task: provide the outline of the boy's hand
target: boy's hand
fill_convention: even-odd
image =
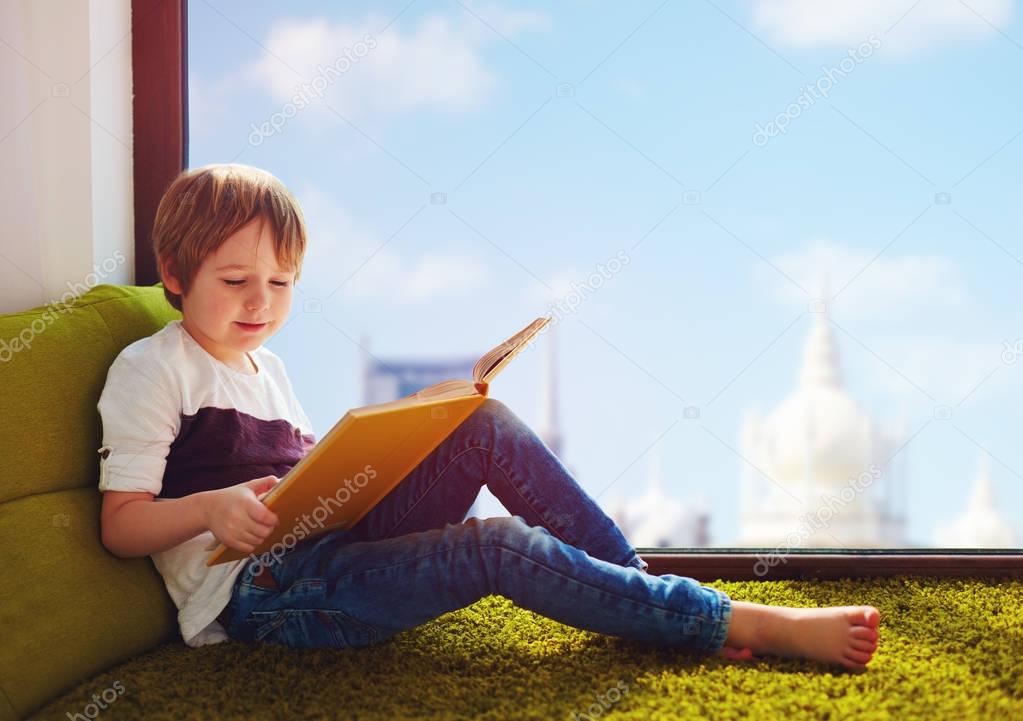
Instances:
[[[274,487],[279,480],[276,476],[268,476],[209,492],[204,506],[205,524],[217,539],[232,549],[250,553],[271,533],[278,523],[278,516],[260,501],[263,495]]]

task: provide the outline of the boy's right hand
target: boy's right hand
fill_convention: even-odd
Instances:
[[[219,541],[232,549],[250,553],[271,533],[278,523],[278,516],[263,504],[259,499],[276,485],[279,480],[276,476],[267,476],[225,488],[209,491],[204,505],[205,525]]]

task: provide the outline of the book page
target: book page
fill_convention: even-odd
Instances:
[[[473,374],[474,381],[485,385],[516,355],[547,325],[553,320],[551,316],[543,316],[535,320],[523,329],[485,354],[474,367]]]
[[[466,380],[450,380],[448,381],[443,381],[423,389],[413,394],[412,397],[422,401],[461,397],[473,394],[475,391],[474,384]]]

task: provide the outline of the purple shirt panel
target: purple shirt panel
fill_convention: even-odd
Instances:
[[[223,488],[270,475],[282,477],[310,451],[316,442],[312,434],[302,434],[300,429],[283,419],[265,420],[231,409],[203,407],[193,415],[182,415],[180,431],[170,447],[161,491],[157,498],[179,498],[198,492]]]

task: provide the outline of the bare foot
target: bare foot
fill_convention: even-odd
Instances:
[[[744,652],[748,649],[752,658],[756,653],[808,659],[825,663],[838,664],[850,670],[864,670],[876,651],[879,638],[878,628],[880,613],[873,606],[851,606],[820,608],[791,608],[732,601],[733,614],[725,645],[717,654],[732,660],[747,660]]]
[[[725,645],[715,655],[720,656],[731,661],[749,661],[755,658],[750,648],[738,648]]]

